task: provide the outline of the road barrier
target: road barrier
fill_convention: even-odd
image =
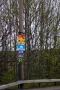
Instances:
[[[10,88],[17,85],[28,83],[41,83],[46,82],[44,83],[51,82],[60,82],[60,79],[41,79],[39,80],[21,80],[11,83],[3,85],[0,86],[0,90],[7,89],[5,88]]]

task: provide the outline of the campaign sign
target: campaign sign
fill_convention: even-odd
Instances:
[[[21,62],[25,59],[23,58],[20,58],[18,59],[20,63]]]
[[[19,45],[16,45],[16,50],[18,51],[22,50],[20,51],[25,51],[25,45],[21,44],[17,44]]]
[[[22,61],[23,59],[21,58],[24,58],[25,48],[26,48],[25,44],[26,40],[25,41],[26,37],[25,39],[25,34],[21,34],[17,36],[17,40],[16,51],[18,51],[17,55],[18,55],[19,60]]]
[[[25,35],[21,34],[23,35],[18,35],[17,38],[17,43],[24,44],[25,44]]]
[[[20,53],[22,54],[18,54],[18,58],[23,57],[24,57],[24,54]]]
[[[17,52],[20,54],[22,53],[23,55],[24,51],[21,50]]]

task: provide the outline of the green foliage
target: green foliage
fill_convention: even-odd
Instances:
[[[30,66],[29,70],[30,74],[29,72],[29,78],[32,79],[37,79],[42,78],[40,79],[47,78],[60,78],[60,49],[53,49],[49,50],[41,51],[42,52],[38,51],[40,52],[36,54],[36,55],[35,57],[35,51],[33,52],[34,54],[33,53],[30,57],[31,59],[30,64],[29,68]]]
[[[16,76],[14,72],[14,70],[10,70],[6,72],[5,72],[2,78],[1,77],[1,82],[6,83],[14,82],[15,79],[16,81]]]
[[[60,49],[53,49],[49,50],[41,51],[36,50],[38,51],[32,51],[30,54],[29,60],[26,62],[27,61],[23,61],[28,64],[25,65],[23,66],[27,69],[25,69],[25,74],[29,77],[25,77],[25,79],[41,79],[46,78],[44,79],[49,78],[60,78]],[[7,67],[7,71],[6,69],[1,77],[0,75],[0,80],[2,83],[6,83],[11,82],[16,80],[16,72],[13,71],[16,71],[16,66],[15,68],[13,60],[14,62],[15,60],[15,66],[16,64],[16,52],[0,52],[0,60],[3,61],[1,60],[8,61],[10,60],[11,62],[9,67],[9,64],[7,64],[8,66]],[[0,67],[1,69],[2,67],[0,65]],[[29,88],[30,83],[28,86]],[[33,84],[32,87],[34,86]],[[11,66],[12,64],[13,66]],[[43,85],[42,83],[41,85]],[[5,59],[7,60],[4,60]],[[1,65],[1,62],[0,64]]]
[[[0,83],[5,84],[3,83],[8,83],[16,80],[16,52],[0,52]]]

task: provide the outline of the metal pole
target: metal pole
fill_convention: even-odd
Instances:
[[[18,0],[19,4],[19,34],[20,32],[23,33],[23,16],[22,18],[23,10],[23,0]],[[18,64],[18,79],[20,80],[24,80],[24,64],[20,62]],[[19,85],[18,86],[19,89],[23,89],[23,84],[21,84]]]

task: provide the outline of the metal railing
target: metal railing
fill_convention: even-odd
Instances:
[[[44,83],[51,82],[60,82],[60,79],[41,79],[39,80],[22,80],[11,83],[3,85],[0,86],[0,90],[13,87],[14,86],[27,83],[41,83],[46,82]]]

